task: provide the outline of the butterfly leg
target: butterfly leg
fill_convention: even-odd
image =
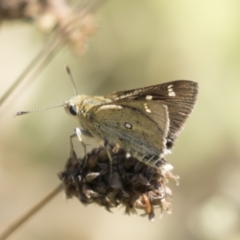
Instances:
[[[69,162],[73,163],[77,161],[77,156],[75,151],[74,148],[72,140],[72,136],[74,135],[70,136],[70,157],[68,161],[71,161]]]
[[[109,149],[109,146],[107,141],[105,141],[104,144],[104,146],[106,150],[109,161],[109,179],[108,183],[109,181],[109,186],[111,186],[112,182],[112,161],[113,163],[111,153]]]
[[[87,151],[86,146],[87,148],[87,144],[85,144],[82,138],[82,135],[86,135],[84,133],[84,131],[83,131],[79,128],[74,129],[75,133],[70,136],[70,143],[71,149],[73,149],[73,145],[72,138],[77,137],[79,141],[80,141],[82,146],[83,146],[84,151],[84,155],[86,155]]]
[[[83,135],[85,134],[79,129],[81,128],[75,128],[75,133],[78,139],[81,143],[83,147],[84,151],[84,155],[88,154],[87,153],[87,148],[86,150],[87,144],[85,144],[82,138],[82,134]]]
[[[85,135],[83,130],[82,132],[80,128],[76,128],[74,129],[75,133],[70,136],[70,140],[71,154],[74,152],[73,141],[72,143],[72,138],[77,137],[83,147],[84,151],[84,155],[86,160],[86,158],[87,151],[86,146],[87,148],[87,144],[85,144],[82,138],[82,135]],[[86,162],[87,161],[85,160],[84,167],[86,163]]]

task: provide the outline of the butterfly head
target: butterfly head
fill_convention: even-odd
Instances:
[[[88,97],[85,95],[79,95],[71,98],[71,99],[64,102],[64,108],[67,113],[68,114],[73,117],[79,117],[80,115],[85,113],[86,111],[84,103],[84,100]]]

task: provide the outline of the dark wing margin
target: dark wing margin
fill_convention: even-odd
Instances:
[[[165,95],[163,101],[168,107],[169,114],[170,120],[170,126],[167,139],[167,147],[168,149],[172,148],[174,142],[180,132],[183,128],[186,120],[190,115],[193,110],[196,103],[197,96],[198,92],[198,83],[191,81],[175,81],[175,82],[163,84],[161,87],[162,91],[160,92]],[[169,89],[172,89],[176,96],[169,96]],[[159,96],[161,98],[163,97]]]

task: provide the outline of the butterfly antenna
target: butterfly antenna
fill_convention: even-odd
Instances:
[[[66,69],[67,73],[69,76],[73,86],[75,95],[77,96],[78,95],[77,90],[74,79],[73,79],[70,68],[68,67],[70,66],[66,66]]]
[[[35,109],[37,110],[25,111],[20,111],[14,114],[14,117],[23,115],[27,114],[32,113],[43,111],[55,108],[58,108],[63,106],[66,104],[62,104],[60,105],[54,106],[45,108]]]

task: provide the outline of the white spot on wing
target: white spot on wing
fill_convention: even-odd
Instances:
[[[125,124],[124,124],[126,128],[131,129],[132,129],[132,125],[131,124],[126,122]]]
[[[172,84],[167,87],[168,89],[168,96],[173,97],[177,96],[176,95],[176,93],[174,92],[172,87],[174,86]]]
[[[151,95],[147,95],[146,98],[146,100],[152,100],[153,97]]]
[[[102,109],[100,110],[107,109],[123,109],[123,107],[118,105],[108,104],[109,105],[104,105],[99,108],[99,110]]]
[[[171,97],[175,97],[176,96],[175,92],[172,91],[167,94]]]
[[[143,105],[145,109],[146,112],[151,113],[151,110],[149,108],[147,103],[144,103]]]

